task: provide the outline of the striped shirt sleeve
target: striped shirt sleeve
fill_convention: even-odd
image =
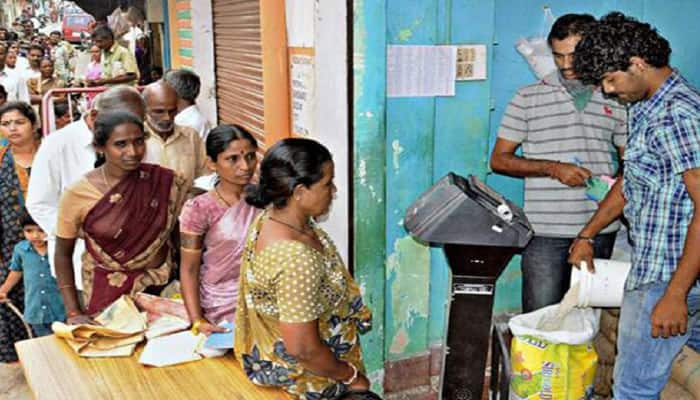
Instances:
[[[628,125],[627,118],[628,118],[627,111],[623,109],[619,114],[619,122],[616,123],[613,133],[613,144],[617,147],[625,147],[627,138],[628,129]]]
[[[522,143],[526,139],[528,131],[528,127],[526,103],[525,99],[520,92],[517,92],[507,107],[503,115],[500,126],[498,130],[498,137],[504,139],[518,143]]]
[[[700,167],[700,121],[696,118],[692,118],[685,116],[673,118],[672,125],[667,125],[664,130],[664,134],[659,136],[660,143],[665,152],[670,155],[672,169],[674,173],[680,174],[688,170]]]

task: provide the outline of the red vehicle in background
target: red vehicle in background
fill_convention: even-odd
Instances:
[[[86,13],[72,13],[68,14],[64,14],[62,21],[62,30],[64,39],[72,43],[80,43],[82,38],[90,36],[89,26],[94,22],[94,18],[90,15]]]

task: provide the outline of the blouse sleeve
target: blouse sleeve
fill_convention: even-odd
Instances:
[[[198,235],[203,235],[208,231],[209,227],[208,214],[206,209],[202,204],[201,196],[209,196],[205,193],[201,195],[186,201],[182,209],[179,220],[180,222],[180,232]]]
[[[297,323],[313,321],[319,318],[323,311],[323,306],[320,301],[320,293],[322,274],[322,264],[312,250],[300,243],[290,241],[279,245],[270,250],[278,254],[272,254],[273,259],[278,258],[281,271],[275,281],[275,288],[277,295],[280,322]]]
[[[78,206],[79,202],[74,193],[70,190],[66,190],[62,195],[59,202],[58,214],[56,230],[56,236],[65,239],[73,239],[78,238],[81,227],[83,222],[82,217],[82,207]]]

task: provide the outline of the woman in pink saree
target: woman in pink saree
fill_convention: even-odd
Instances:
[[[249,226],[259,211],[244,200],[244,188],[250,183],[257,166],[257,144],[254,138],[247,130],[237,125],[221,125],[211,131],[206,140],[207,163],[209,168],[218,174],[218,181],[212,190],[186,202],[180,217],[181,265],[181,282],[183,298],[194,331],[207,334],[224,331],[217,324],[223,321],[233,322],[238,296],[238,286],[241,258]]]

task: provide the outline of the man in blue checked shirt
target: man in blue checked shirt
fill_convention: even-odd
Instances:
[[[611,13],[595,24],[576,47],[574,67],[583,80],[599,84],[606,93],[629,105],[629,128],[624,161],[624,172],[572,246],[569,261],[576,266],[585,261],[592,266],[592,247],[589,240],[623,212],[630,224],[630,236],[633,243],[632,266],[626,284],[620,318],[613,391],[615,399],[657,399],[668,380],[673,360],[685,344],[700,350],[700,329],[693,331],[693,327],[700,318],[700,287],[697,282],[700,269],[700,187],[700,94],[678,72],[669,66],[670,45],[653,27],[618,13]]]

